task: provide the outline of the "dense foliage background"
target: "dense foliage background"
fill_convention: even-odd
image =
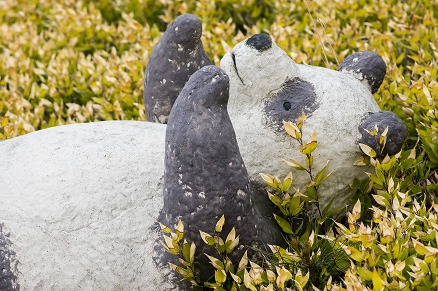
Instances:
[[[395,240],[395,245],[404,245],[409,251],[406,256],[424,259],[428,266],[437,266],[438,223],[436,212],[427,213],[426,208],[435,206],[438,180],[438,0],[389,0],[385,1],[351,0],[307,0],[301,1],[279,0],[199,0],[195,1],[143,0],[0,0],[0,141],[45,128],[69,123],[119,119],[145,120],[143,101],[143,74],[149,55],[168,24],[181,13],[193,13],[202,20],[204,30],[202,39],[207,53],[217,65],[227,50],[254,33],[265,32],[298,63],[303,63],[335,69],[345,56],[360,50],[372,50],[380,54],[388,65],[387,75],[380,89],[374,96],[382,109],[394,111],[408,127],[409,137],[401,156],[385,162],[375,165],[377,176],[370,175],[370,181],[353,183],[353,188],[362,202],[357,208],[348,230],[339,229],[345,239],[353,241],[357,236],[375,234],[378,242],[386,246],[389,242],[378,232],[381,227],[393,229],[392,235],[397,237],[398,221],[412,221],[403,235],[403,242]],[[425,284],[424,290],[432,290],[422,279],[438,275],[438,269],[423,269],[423,277],[417,283],[409,281],[418,262],[413,259],[408,268],[396,264],[396,274],[384,269],[388,261],[382,263],[381,269],[356,260],[363,270],[357,286],[367,283],[377,291],[391,283],[400,276],[406,279],[403,284]],[[380,211],[388,214],[388,224],[372,227],[371,217]],[[362,222],[371,222],[371,226],[357,230],[354,225],[362,213]],[[404,208],[402,217],[393,204],[399,200]],[[408,199],[406,194],[420,201],[421,205]],[[414,239],[406,238],[405,233],[411,232]],[[357,280],[352,266],[351,280]],[[357,253],[348,253],[354,262]],[[362,245],[362,253],[370,247]],[[379,177],[379,167],[385,168]],[[388,260],[395,260],[390,253]],[[433,263],[428,259],[433,254]]]

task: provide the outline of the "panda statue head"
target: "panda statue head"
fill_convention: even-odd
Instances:
[[[393,113],[381,111],[372,95],[380,86],[386,71],[386,65],[379,55],[371,52],[360,52],[346,58],[341,64],[338,71],[307,65],[298,65],[265,34],[258,34],[238,44],[221,59],[221,66],[230,78],[230,96],[228,106],[229,114],[234,126],[240,150],[251,179],[260,188],[261,180],[258,173],[262,172],[272,174],[281,178],[286,176],[292,169],[282,161],[291,158],[305,164],[305,158],[299,151],[299,143],[286,134],[283,127],[283,121],[295,122],[303,112],[308,116],[302,129],[304,142],[317,130],[318,148],[313,152],[314,160],[313,168],[318,172],[329,160],[328,171],[332,173],[319,189],[320,204],[324,207],[333,199],[333,209],[347,204],[352,192],[351,187],[354,178],[365,178],[364,168],[353,165],[361,154],[358,144],[362,142],[379,151],[378,136],[370,136],[366,130],[372,130],[377,125],[381,133],[388,126],[386,153],[393,154],[399,151],[406,137],[406,129],[401,121]],[[305,192],[305,183],[310,179],[304,172],[294,174],[293,186]]]

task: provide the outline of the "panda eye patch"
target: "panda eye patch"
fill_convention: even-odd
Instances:
[[[299,78],[293,78],[295,79],[288,80],[284,83],[279,91],[272,93],[265,99],[264,110],[270,124],[275,125],[280,132],[283,125],[283,121],[294,121],[304,112],[308,115],[312,113],[319,105],[316,101],[316,94],[312,84]]]

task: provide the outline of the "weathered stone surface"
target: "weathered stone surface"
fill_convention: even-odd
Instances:
[[[160,286],[160,290],[176,290],[168,281],[169,269],[158,270],[152,259],[154,246],[161,234],[156,225],[157,218],[163,203],[162,192],[164,165],[164,141],[165,125],[152,123],[128,121],[110,121],[104,122],[61,126],[29,134],[0,143],[0,223],[7,227],[8,239],[13,247],[7,249],[14,251],[19,273],[14,273],[21,290],[150,290],[151,286]],[[0,251],[3,247],[4,239],[0,238]]]
[[[317,108],[318,104],[316,101],[316,95],[312,84],[299,78],[295,78],[285,82],[280,90],[272,94],[265,102],[265,113],[270,123],[277,126],[279,130],[283,130],[283,121],[294,121],[304,112],[307,116],[311,116],[312,112]]]
[[[359,126],[359,130],[361,134],[359,142],[370,146],[376,153],[378,157],[383,157],[387,155],[393,155],[400,151],[403,144],[407,137],[407,129],[403,123],[394,113],[386,111],[381,111],[379,112],[371,113],[365,117]],[[385,132],[388,127],[388,131],[386,135],[387,140],[385,144],[380,143],[381,134]],[[378,134],[373,136],[368,133],[373,131],[377,125]],[[384,148],[382,150],[383,144]]]
[[[305,164],[304,156],[299,153],[299,144],[283,131],[279,131],[278,127],[282,120],[295,121],[297,116],[303,111],[309,116],[303,128],[305,142],[315,129],[318,133],[318,146],[314,153],[314,169],[319,170],[330,160],[328,170],[332,174],[319,189],[321,205],[325,207],[335,195],[334,207],[346,206],[351,192],[350,185],[355,177],[365,178],[364,169],[353,165],[361,153],[357,144],[361,136],[358,127],[367,114],[380,111],[370,91],[368,83],[364,84],[351,75],[319,67],[304,65],[296,65],[274,42],[269,49],[259,50],[249,42],[253,37],[240,43],[221,60],[221,66],[230,77],[230,98],[228,109],[236,134],[240,150],[251,180],[260,181],[256,173],[263,172],[284,177],[292,169],[282,162],[282,159],[292,158]],[[305,191],[304,185],[308,178],[301,172],[295,174],[294,185]],[[270,203],[262,199],[256,204],[261,209]],[[366,65],[362,64],[362,72],[366,72]]]
[[[381,56],[374,52],[368,51],[361,51],[348,56],[340,63],[338,69],[339,71],[353,75],[357,79],[362,81],[370,87],[372,93],[377,92],[386,74],[386,65],[384,61]]]
[[[178,95],[191,75],[203,66],[210,65],[211,61],[205,53],[201,40],[202,29],[202,25],[199,19],[191,14],[186,14],[179,17],[168,27],[160,40],[154,49],[150,57],[145,71],[144,88],[144,102],[146,109],[147,120],[153,122],[166,123],[172,107]]]
[[[269,35],[265,34],[256,34],[248,39],[246,42],[248,46],[257,50],[260,52],[262,52],[272,47],[272,40]]]
[[[284,241],[275,223],[269,224],[269,220],[263,220],[259,213],[255,211],[249,188],[248,175],[239,151],[234,131],[226,109],[229,95],[229,78],[222,70],[215,66],[206,66],[192,75],[175,103],[170,116],[166,134],[163,219],[166,225],[175,225],[179,219],[185,222],[185,238],[197,245],[197,259],[200,263],[200,278],[205,280],[214,275],[214,270],[205,254],[217,256],[217,252],[202,241],[199,234],[199,230],[211,233],[214,229],[217,221],[221,216],[225,215],[225,223],[221,236],[224,241],[233,226],[240,237],[240,246],[230,255],[236,266],[247,247],[260,247],[264,244],[279,244]]]
[[[15,259],[15,253],[12,249],[13,247],[8,234],[3,223],[0,223],[0,290],[7,291],[19,290],[20,287],[17,281],[18,270],[17,267],[17,263]]]

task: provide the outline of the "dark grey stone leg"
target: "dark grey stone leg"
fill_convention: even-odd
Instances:
[[[353,54],[345,58],[338,67],[338,71],[351,74],[360,80],[366,79],[366,80],[370,87],[372,93],[376,93],[382,83],[386,73],[386,65],[383,59],[377,53],[369,51],[362,51]]]
[[[218,255],[200,239],[199,230],[212,233],[218,219],[224,214],[226,221],[221,236],[224,240],[233,226],[240,237],[240,247],[232,253],[231,258],[236,264],[243,254],[244,246],[260,246],[265,243],[280,244],[283,240],[277,226],[268,222],[255,210],[249,187],[248,175],[239,151],[234,131],[226,109],[229,95],[229,78],[222,70],[215,66],[206,66],[192,75],[176,101],[170,115],[166,133],[164,192],[164,205],[161,220],[168,225],[175,225],[180,218],[185,224],[185,234],[187,239],[197,245],[197,259],[200,263],[200,276],[204,281],[214,274],[213,269],[204,253],[216,256]]]
[[[397,117],[394,113],[387,111],[381,111],[379,112],[371,113],[363,120],[359,126],[359,130],[362,136],[358,142],[368,145],[374,150],[375,150],[378,156],[393,155],[400,151],[403,144],[407,136],[407,130],[401,119]],[[388,126],[387,141],[382,153],[382,145],[379,141],[381,135]],[[374,136],[370,135],[366,130],[372,132],[377,124],[378,134]]]
[[[19,290],[18,278],[17,264],[15,260],[15,253],[11,249],[11,243],[9,239],[8,234],[4,233],[4,225],[0,223],[0,290],[4,291],[8,291]]]
[[[152,122],[167,123],[168,117],[174,102],[187,81],[192,74],[202,67],[212,63],[205,52],[201,41],[202,27],[200,20],[192,14],[186,14],[179,17],[168,27],[152,53],[146,68],[144,83],[144,102],[146,109],[147,120]]]

